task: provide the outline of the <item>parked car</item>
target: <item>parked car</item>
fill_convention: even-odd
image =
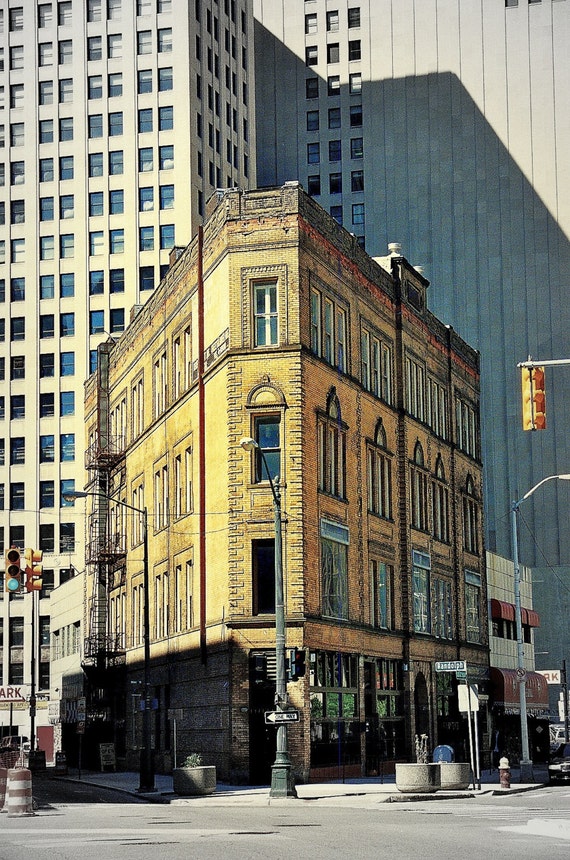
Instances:
[[[550,752],[552,753],[556,751],[560,745],[560,744],[565,742],[565,729],[564,724],[550,724]]]
[[[548,766],[549,783],[562,782],[570,782],[570,743],[561,743],[556,751],[551,754]]]
[[[29,739],[25,736],[20,736],[13,735],[4,737],[0,741],[0,752],[10,751],[14,751],[18,752],[23,751],[28,752],[30,749]]]

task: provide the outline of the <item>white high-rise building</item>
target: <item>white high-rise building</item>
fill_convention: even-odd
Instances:
[[[42,549],[44,570],[37,625],[42,648],[36,656],[36,690],[49,691],[50,591],[84,567],[84,505],[65,501],[64,492],[84,487],[83,383],[94,367],[100,340],[119,335],[128,323],[133,308],[145,301],[168,265],[171,248],[188,244],[201,221],[206,201],[216,187],[255,186],[253,22],[250,0],[0,0],[0,540],[3,552],[12,545]],[[0,591],[0,687],[31,683],[30,595],[8,597],[2,584]],[[11,722],[14,734],[29,734],[28,711],[16,709]],[[0,704],[1,733],[9,733],[8,711]],[[47,717],[38,711],[38,726]]]
[[[570,358],[570,150],[568,146],[570,127],[570,1],[561,0],[254,0],[256,43],[258,185],[270,185],[297,178],[314,197],[364,243],[369,254],[383,255],[389,242],[400,242],[405,256],[419,265],[431,283],[429,307],[482,354],[482,445],[485,480],[487,549],[511,558],[510,507],[544,477],[569,472],[570,367],[546,370],[547,431],[531,433],[522,430],[519,362],[528,358],[547,360]],[[535,603],[543,619],[539,646],[550,652],[540,665],[556,665],[567,654],[570,581],[569,483],[550,481],[521,507],[521,560],[536,570]]]

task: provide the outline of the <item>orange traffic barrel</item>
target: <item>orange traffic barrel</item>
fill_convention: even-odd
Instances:
[[[7,770],[7,781],[6,802],[8,817],[15,817],[29,815],[33,815],[32,780],[32,775],[30,769],[20,768]]]

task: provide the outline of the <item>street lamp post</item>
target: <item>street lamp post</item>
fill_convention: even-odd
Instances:
[[[520,499],[512,503],[511,512],[512,542],[513,546],[514,581],[515,613],[517,636],[517,673],[519,680],[519,689],[521,744],[520,781],[525,782],[533,781],[533,764],[530,757],[528,731],[526,699],[526,671],[524,663],[524,657],[520,587],[520,568],[518,550],[517,515],[521,504],[527,499],[541,486],[545,483],[552,480],[570,480],[570,474],[547,476],[533,487]]]
[[[260,456],[265,468],[272,493],[274,506],[275,542],[275,640],[276,662],[276,688],[275,703],[278,713],[287,709],[287,681],[285,665],[285,650],[286,638],[282,552],[282,533],[281,500],[278,481],[273,483],[266,457],[263,450],[253,438],[248,437],[241,440],[240,445],[247,451],[256,451]],[[278,723],[276,741],[276,757],[272,769],[270,797],[297,797],[288,750],[286,723]]]
[[[144,667],[143,671],[144,707],[142,713],[142,747],[140,761],[139,792],[153,792],[155,788],[154,772],[151,743],[151,707],[150,684],[150,628],[148,546],[148,516],[146,508],[138,508],[122,500],[111,497],[103,493],[76,491],[65,495],[66,500],[73,500],[90,496],[103,498],[141,515],[142,519],[143,545],[143,590],[144,594],[143,615],[143,623]]]

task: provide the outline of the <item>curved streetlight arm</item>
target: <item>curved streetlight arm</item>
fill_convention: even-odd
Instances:
[[[562,474],[558,475],[552,475],[544,478],[533,487],[519,500],[513,503],[513,507],[512,510],[518,510],[521,503],[527,499],[540,487],[547,482],[554,480],[570,480],[570,474]]]
[[[520,588],[521,582],[518,546],[517,515],[521,504],[533,494],[542,485],[552,480],[570,480],[570,474],[548,476],[540,481],[525,494],[520,500],[513,502],[511,509],[512,542],[513,556],[515,613],[517,640],[517,672],[519,679],[519,698],[521,729],[521,781],[533,779],[533,768],[530,756],[526,700],[526,672],[524,662],[524,653]]]

